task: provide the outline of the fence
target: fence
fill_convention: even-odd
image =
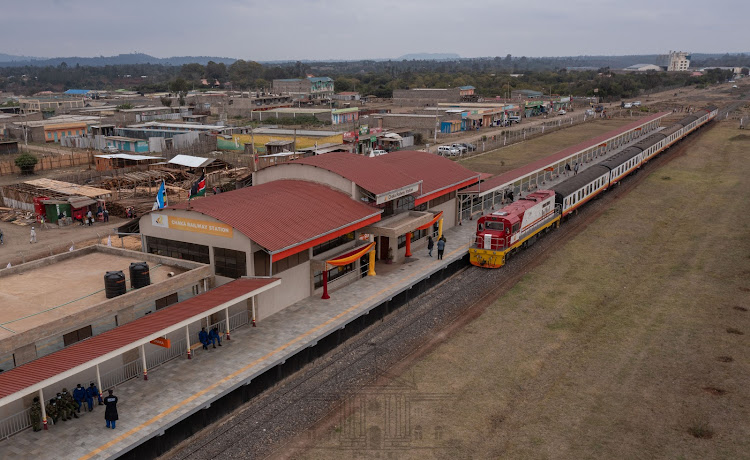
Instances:
[[[0,420],[0,439],[5,439],[27,428],[31,427],[31,418],[30,414],[31,408],[27,408],[27,409],[12,415],[4,419]]]
[[[595,119],[601,115],[589,116],[585,114],[579,114],[566,118],[558,118],[544,122],[538,125],[526,127],[519,129],[507,130],[492,136],[483,136],[484,141],[478,141],[477,149],[473,152],[469,152],[463,155],[463,157],[469,157],[527,140],[562,129],[581,124]],[[651,113],[638,111],[618,109],[612,112],[608,112],[608,117],[639,117],[651,115]]]
[[[38,161],[34,169],[35,172],[46,170],[85,165],[92,164],[93,157],[91,153],[85,152],[75,152],[58,155],[43,156],[37,157]],[[15,164],[14,158],[9,160],[0,161],[0,175],[7,175],[20,174],[21,171]],[[23,145],[20,150],[25,151]]]

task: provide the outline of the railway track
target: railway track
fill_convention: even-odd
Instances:
[[[343,400],[377,379],[389,379],[380,371],[387,369],[389,375],[396,375],[444,341],[453,332],[475,319],[500,296],[533,267],[544,262],[548,253],[558,249],[644,180],[649,174],[685,152],[705,130],[711,129],[709,124],[645,165],[637,174],[632,175],[604,195],[591,202],[576,215],[530,247],[514,256],[502,270],[487,270],[468,265],[465,269],[345,342],[324,356],[312,362],[274,387],[240,407],[219,423],[209,427],[176,447],[162,457],[171,460],[230,459],[265,458],[279,452],[287,454],[296,447],[288,443],[303,432],[317,425],[335,424]]]

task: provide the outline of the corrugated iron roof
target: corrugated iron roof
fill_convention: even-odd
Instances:
[[[321,168],[332,172],[350,180],[371,193],[378,195],[401,189],[419,183],[418,179],[385,162],[377,161],[376,157],[372,158],[345,152],[336,152],[295,160],[293,164],[303,164]]]
[[[39,188],[46,189],[65,195],[82,195],[92,198],[96,198],[110,195],[112,192],[108,190],[82,185],[50,179],[43,178],[25,181],[25,183]]]
[[[422,181],[422,189],[420,198],[442,190],[448,190],[459,185],[466,186],[465,182],[473,179],[476,183],[479,177],[479,173],[474,172],[453,161],[438,155],[422,151],[398,151],[373,158],[378,162],[385,163],[413,178],[413,181]]]
[[[379,220],[382,211],[354,200],[347,195],[322,184],[295,180],[279,180],[264,184],[227,192],[190,201],[190,212],[202,213],[230,225],[264,248],[275,253],[301,244],[359,223],[363,226],[372,219]],[[171,209],[187,209],[187,203],[180,203]]]
[[[204,167],[208,165],[215,160],[212,158],[207,158],[192,156],[188,155],[178,154],[166,163],[189,167]]]
[[[278,281],[273,278],[245,278],[236,280],[212,290],[133,321],[124,325],[95,336],[0,374],[0,399],[6,397],[80,366],[152,335],[160,333],[169,327],[194,317],[232,300]]]
[[[577,153],[602,143],[612,138],[641,126],[671,113],[672,112],[659,112],[659,113],[643,118],[611,131],[567,148],[549,156],[508,172],[492,177],[481,184],[464,191],[467,193],[487,193],[495,188],[514,181],[535,171],[543,169],[549,165],[557,162]]]

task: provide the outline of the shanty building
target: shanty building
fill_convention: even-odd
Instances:
[[[333,153],[300,159],[264,168],[254,173],[253,186],[193,200],[141,216],[139,225],[145,251],[209,264],[213,267],[218,285],[245,276],[271,276],[280,278],[284,288],[269,291],[259,296],[257,319],[261,320],[302,299],[326,291],[327,283],[336,280],[336,287],[353,282],[364,276],[376,274],[375,262],[389,263],[411,257],[411,247],[424,247],[428,235],[437,236],[457,223],[456,191],[478,182],[479,175],[449,160],[426,152],[402,151],[372,158],[346,153]]]

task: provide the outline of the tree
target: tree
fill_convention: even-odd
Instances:
[[[744,67],[741,70],[741,74],[746,76],[750,75],[750,68]]]
[[[172,99],[168,97],[161,97],[160,100],[163,106],[168,107],[170,107],[172,104]]]
[[[180,75],[188,81],[193,83],[197,82],[202,79],[206,71],[206,69],[200,64],[196,63],[192,63],[183,65],[180,70]]]
[[[16,158],[15,161],[16,166],[20,169],[22,174],[33,174],[36,165],[38,161],[36,157],[28,153],[23,153]]]
[[[241,88],[250,88],[254,86],[256,80],[262,76],[263,70],[263,66],[257,62],[251,61],[238,60],[228,67],[228,75],[233,84]]]
[[[210,79],[217,80],[221,81],[226,79],[227,73],[227,69],[225,63],[217,63],[213,61],[209,61],[205,68],[205,78]]]
[[[182,93],[187,93],[190,89],[190,85],[188,81],[181,77],[177,77],[169,83],[169,88],[171,92],[179,94]]]

